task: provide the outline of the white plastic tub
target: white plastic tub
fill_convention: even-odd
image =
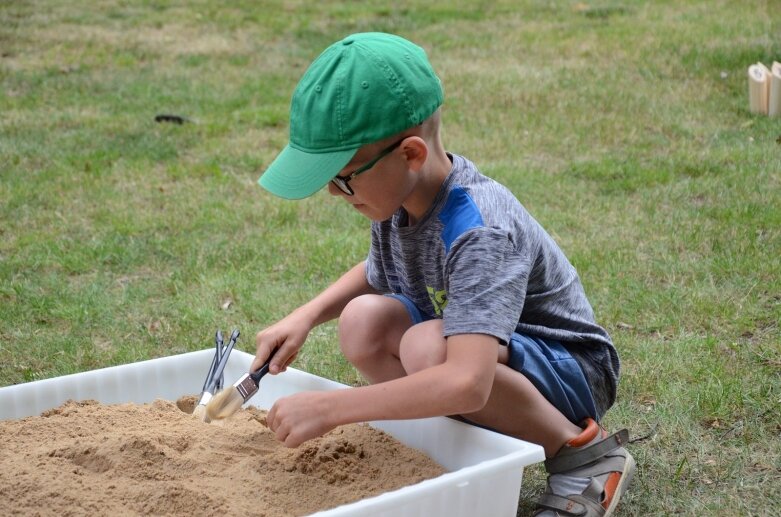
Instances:
[[[523,470],[525,466],[544,460],[544,453],[541,447],[446,418],[440,417],[416,420],[371,422],[373,426],[390,434],[408,446],[422,450],[448,470],[447,474],[390,492],[315,514],[320,517],[353,516],[453,517],[496,516],[516,516]],[[45,410],[56,407],[68,400],[94,399],[106,404],[129,402],[147,403],[157,399],[175,400],[182,396],[199,393],[213,354],[213,349],[196,352],[0,388],[0,419],[13,419],[36,415]],[[268,375],[262,380],[259,392],[249,403],[268,410],[276,399],[299,391],[341,389],[347,386],[288,367],[285,373],[275,376]],[[234,350],[225,369],[225,383],[229,384],[247,371],[253,358],[250,354]]]

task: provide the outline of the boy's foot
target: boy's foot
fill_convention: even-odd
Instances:
[[[581,434],[567,443],[556,455],[545,462],[546,469],[549,474],[548,486],[538,502],[536,517],[572,516],[595,517],[605,517],[613,514],[621,496],[628,487],[636,468],[634,460],[623,446],[629,440],[626,429],[610,435],[592,419],[588,419],[584,422],[585,428]]]

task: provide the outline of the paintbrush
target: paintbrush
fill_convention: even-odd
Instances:
[[[230,354],[240,334],[237,328],[232,333],[227,347],[222,347],[223,342],[221,330],[216,333],[215,344],[217,349],[205,381],[199,401],[193,411],[193,415],[197,418],[205,422],[209,423],[209,418],[206,413],[206,406],[214,394],[216,389],[220,388],[222,383],[223,372]]]
[[[206,415],[209,420],[221,420],[230,417],[240,409],[250,398],[256,394],[259,389],[259,382],[268,372],[271,360],[276,350],[271,353],[271,354],[262,367],[254,372],[244,374],[230,387],[217,393],[206,405]]]
[[[192,415],[202,421],[207,421],[207,418],[205,414],[205,405],[210,400],[213,395],[213,392],[208,391],[213,379],[215,372],[215,370],[221,359],[223,346],[223,336],[221,330],[217,329],[215,337],[215,346],[216,350],[209,368],[201,391],[201,395],[193,411]]]

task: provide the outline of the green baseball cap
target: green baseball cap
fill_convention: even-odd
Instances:
[[[401,37],[383,33],[360,33],[349,36],[327,48],[309,67],[295,89],[291,102],[289,143],[260,177],[259,184],[275,195],[289,199],[301,199],[316,193],[346,166],[360,147],[392,136],[421,123],[434,113],[444,101],[441,84],[422,48]]]

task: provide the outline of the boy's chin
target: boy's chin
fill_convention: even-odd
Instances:
[[[387,220],[391,218],[396,211],[392,211],[386,214],[377,213],[376,211],[371,213],[371,214],[366,211],[361,211],[362,214],[369,219],[374,222],[382,222]]]
[[[353,208],[359,212],[366,217],[373,221],[378,222],[387,219],[387,217],[383,218],[379,211],[371,208],[366,205],[362,204],[353,204]]]

